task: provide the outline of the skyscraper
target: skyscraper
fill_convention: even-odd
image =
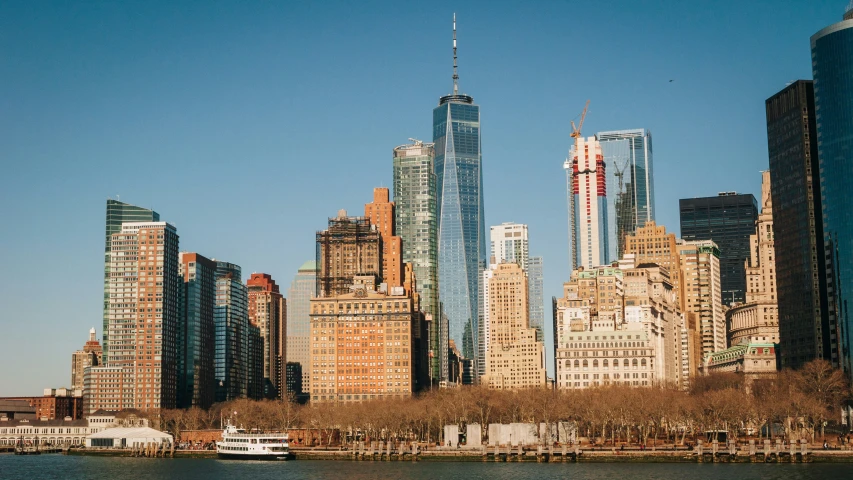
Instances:
[[[247,281],[248,295],[248,317],[250,324],[259,328],[259,334],[262,338],[262,371],[263,383],[262,388],[263,396],[268,398],[277,397],[281,398],[285,394],[286,336],[286,301],[280,292],[279,287],[269,274],[259,273],[253,273]]]
[[[528,226],[524,224],[519,224],[511,222],[505,222],[500,225],[490,227],[490,263],[498,264],[509,262],[518,264],[526,274],[528,268],[529,254]]]
[[[528,258],[529,305],[529,321],[530,327],[536,329],[536,340],[544,343],[544,323],[545,315],[544,292],[544,286],[543,257],[538,256]]]
[[[345,210],[340,210],[337,217],[328,219],[328,230],[317,232],[316,257],[318,296],[323,297],[349,293],[353,277],[360,274],[370,274],[381,275],[382,242],[380,233],[368,218],[360,217],[348,217]]]
[[[601,146],[606,170],[608,252],[604,263],[616,261],[623,257],[626,236],[634,234],[638,228],[655,219],[652,141],[650,131],[643,129],[600,132],[595,135]]]
[[[214,312],[215,318],[215,361],[216,401],[219,402],[248,397],[249,392],[249,369],[250,345],[247,303],[247,289],[241,280],[241,269],[238,265],[216,260],[216,303]]]
[[[458,77],[456,67],[456,32],[454,15],[453,30],[453,47],[454,59],[453,92],[440,98],[439,104],[433,111],[433,138],[436,153],[435,158],[436,184],[439,225],[438,236],[439,293],[449,325],[449,337],[462,347],[462,355],[472,359],[476,351],[480,272],[486,267],[487,256],[484,214],[479,106],[474,104],[472,97],[458,92]]]
[[[751,194],[737,194],[733,192],[725,192],[713,197],[683,199],[679,200],[681,235],[685,241],[702,240],[713,240],[719,249],[720,269],[720,276],[723,304],[745,303],[745,264],[750,257],[750,235],[754,234],[755,224],[758,214],[758,207],[755,197]]]
[[[589,270],[607,263],[608,255],[607,217],[605,165],[600,144],[594,137],[585,138],[578,136],[570,149],[569,156],[563,165],[566,171],[569,202],[570,249],[572,271],[581,266]]]
[[[389,200],[389,188],[374,188],[374,197],[372,202],[365,205],[365,217],[379,231],[382,241],[381,275],[383,280],[389,287],[402,286],[403,282],[403,274],[401,237],[395,235],[395,204]]]
[[[438,292],[438,227],[436,191],[436,174],[434,169],[435,149],[433,144],[414,140],[413,144],[397,146],[393,152],[393,183],[396,232],[402,239],[402,261],[413,265],[422,310],[429,321],[430,374],[432,381],[436,382],[447,377],[446,355],[442,353],[447,351],[447,326],[441,322]]]
[[[708,354],[723,350],[727,347],[725,317],[722,310],[720,267],[720,250],[712,240],[698,240],[696,241],[683,241],[677,244],[681,270],[681,289],[679,293],[684,312],[688,319],[688,329],[693,332],[694,338],[690,339],[691,347],[690,369],[691,375],[695,374],[704,357]]]
[[[850,257],[853,250],[853,206],[850,195],[850,179],[853,174],[853,74],[853,8],[848,8],[843,20],[819,31],[811,37],[811,43],[817,135],[824,240],[827,250],[827,290],[829,298],[828,332],[821,331],[822,336],[828,336],[830,352],[823,351],[825,343],[817,353],[841,364],[848,376],[853,376],[853,322],[848,311],[848,305],[853,299],[853,262]]]
[[[112,352],[105,366],[126,372],[120,383],[109,389],[100,388],[91,394],[117,397],[117,401],[111,403],[119,405],[119,409],[134,408],[142,410],[165,408],[175,408],[177,384],[177,344],[179,316],[180,282],[178,263],[178,236],[174,227],[166,222],[122,223],[120,232],[113,234],[111,239],[108,317],[109,337],[112,341]],[[89,370],[97,370],[102,367],[94,367]]]
[[[206,409],[215,402],[214,352],[215,344],[215,328],[214,311],[216,290],[215,279],[216,263],[197,253],[182,252],[180,255],[179,272],[183,280],[182,286],[181,312],[178,330],[178,382],[177,405],[180,409],[195,406]]]
[[[825,253],[821,209],[820,182],[813,81],[799,80],[766,100],[766,109],[769,162],[773,205],[773,224],[777,275],[780,357],[782,367],[797,368],[816,358],[824,358],[838,364],[837,350],[832,347],[827,304]]]
[[[655,264],[666,268],[669,274],[669,280],[681,311],[685,308],[680,290],[680,265],[675,233],[667,233],[664,225],[657,225],[654,221],[650,221],[642,227],[638,227],[634,233],[627,235],[624,239],[624,249],[623,254],[629,254],[634,256],[635,265],[648,264]]]
[[[312,260],[303,264],[298,270],[292,282],[288,292],[287,307],[287,321],[286,328],[287,332],[286,349],[287,363],[297,362],[301,365],[299,370],[303,377],[300,383],[306,392],[310,385],[310,354],[309,347],[310,325],[310,299],[316,295],[316,262]]]
[[[159,222],[159,216],[157,212],[121,202],[117,200],[107,199],[106,209],[104,287],[103,326],[103,358],[105,363],[108,359],[109,331],[108,327],[109,321],[108,317],[110,272],[110,244],[112,235],[120,232],[122,223],[129,222]]]

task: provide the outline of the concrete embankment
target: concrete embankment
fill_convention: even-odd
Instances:
[[[776,452],[765,455],[759,452],[751,455],[747,452],[727,453],[717,453],[705,452],[701,455],[694,451],[652,451],[586,450],[582,449],[566,451],[565,456],[562,451],[521,451],[504,448],[497,450],[493,448],[484,455],[481,450],[422,450],[418,454],[404,453],[353,452],[349,450],[295,449],[291,451],[297,460],[378,461],[468,462],[581,463],[853,463],[853,451],[815,450],[803,453]],[[66,454],[88,456],[115,456],[126,457],[137,456],[131,450],[111,449],[71,449]],[[174,458],[216,458],[216,451],[178,450],[174,452]]]

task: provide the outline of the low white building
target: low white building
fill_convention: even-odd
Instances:
[[[174,441],[172,435],[147,427],[117,427],[106,429],[88,436],[86,439],[86,447],[105,448],[129,448],[135,446],[141,446],[153,443],[156,444],[170,444]]]

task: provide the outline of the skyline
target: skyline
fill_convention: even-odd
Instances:
[[[721,32],[695,64],[666,65],[667,58],[678,63],[693,40],[665,45],[653,23],[641,38],[662,48],[647,69],[632,69],[631,81],[623,80],[611,57],[598,59],[603,76],[561,76],[565,71],[547,63],[543,39],[565,40],[567,45],[551,46],[550,54],[584,54],[562,23],[574,13],[549,6],[538,11],[500,7],[490,11],[450,5],[418,8],[425,20],[405,42],[377,42],[387,31],[380,19],[357,17],[368,32],[358,32],[347,20],[349,6],[325,14],[321,40],[308,44],[321,53],[334,52],[343,65],[310,58],[292,46],[291,59],[273,49],[318,26],[313,18],[277,39],[275,6],[252,6],[253,11],[212,8],[193,18],[192,8],[160,6],[169,15],[133,17],[116,6],[82,6],[77,13],[35,12],[40,6],[12,5],[0,6],[0,23],[8,33],[0,42],[11,55],[0,62],[12,92],[5,102],[0,148],[11,160],[11,174],[4,176],[0,210],[9,225],[27,227],[0,235],[0,259],[6,267],[0,289],[3,363],[17,362],[21,370],[0,372],[0,395],[35,393],[68,384],[68,357],[84,343],[90,327],[100,325],[103,272],[98,262],[105,198],[120,193],[122,201],[154,210],[179,229],[180,249],[235,262],[246,272],[265,272],[284,285],[313,254],[313,236],[338,209],[357,211],[374,186],[391,186],[392,149],[412,136],[429,142],[430,111],[451,89],[450,16],[455,9],[458,23],[460,92],[473,94],[484,111],[483,154],[486,227],[511,221],[530,225],[531,251],[545,258],[545,298],[558,294],[569,277],[564,183],[561,166],[570,146],[569,125],[587,98],[593,99],[583,133],[646,127],[655,137],[656,222],[679,234],[677,199],[713,195],[720,191],[758,194],[761,170],[768,168],[764,100],[782,89],[787,81],[811,77],[808,36],[841,18],[845,2],[821,6],[796,1],[779,10],[777,2],[758,2],[735,9],[705,12],[696,7],[683,24],[670,25],[667,34]],[[615,10],[605,7],[588,12],[628,26],[638,5]],[[316,195],[305,179],[319,179],[330,163],[342,173],[323,186],[335,195]],[[393,74],[410,63],[410,46],[424,63],[423,71],[396,82]],[[736,43],[724,35],[748,26],[754,29],[748,48],[725,50]],[[410,12],[393,5],[383,10],[384,20],[407,18]],[[515,100],[533,84],[541,97],[522,103]],[[326,146],[355,148],[341,161]],[[498,192],[521,185],[523,194],[506,199]],[[141,171],[156,174],[145,182],[134,181],[128,174]],[[47,40],[30,36],[58,21]],[[685,5],[673,4],[668,15],[684,19]],[[181,29],[188,18],[197,19],[195,34]],[[678,182],[690,174],[701,174],[702,183]],[[283,89],[275,80],[293,80],[298,89]],[[786,29],[770,28],[774,20],[787,19]],[[717,81],[733,73],[729,90]],[[115,46],[96,42],[115,35]],[[727,52],[731,65],[714,62]],[[103,15],[80,14],[86,8],[100,10]],[[172,51],[167,39],[184,41]],[[603,39],[606,47],[618,47],[618,41]],[[142,29],[154,16],[155,29]],[[45,280],[60,288],[43,290]],[[757,14],[768,20],[753,26]],[[263,64],[271,58],[278,71]],[[313,202],[299,201],[313,192]]]

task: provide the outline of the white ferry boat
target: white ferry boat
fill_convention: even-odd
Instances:
[[[222,440],[216,443],[218,457],[224,459],[253,460],[288,460],[293,459],[293,455],[289,452],[289,446],[286,433],[248,433],[244,430],[228,423],[223,431]]]

